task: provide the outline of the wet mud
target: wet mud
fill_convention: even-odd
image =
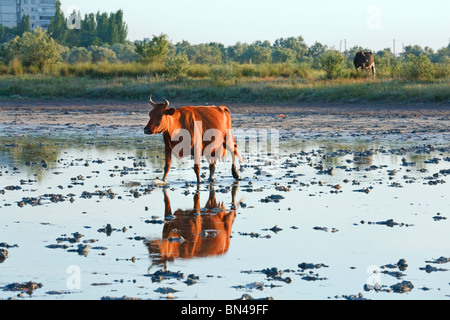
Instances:
[[[173,161],[168,183],[163,183],[164,148],[161,136],[144,137],[143,131],[148,115],[147,106],[30,104],[13,102],[0,105],[0,299],[91,299],[95,300],[174,299],[327,299],[351,300],[374,299],[448,299],[450,292],[448,279],[450,194],[450,111],[449,107],[405,106],[336,106],[323,108],[283,106],[231,106],[236,137],[246,161],[239,165],[241,181],[232,179],[229,162],[217,164],[215,183],[196,184],[191,159]],[[256,156],[251,151],[251,145],[265,139],[271,129],[277,129],[277,148]],[[208,164],[201,164],[202,175],[208,175]]]

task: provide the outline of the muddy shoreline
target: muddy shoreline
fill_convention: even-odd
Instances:
[[[275,105],[253,104],[227,104],[233,114],[234,128],[274,128],[288,131],[293,130],[339,134],[345,132],[349,133],[367,134],[406,133],[439,134],[446,133],[450,127],[450,106],[446,104],[411,104],[399,105],[377,104],[321,104],[285,104]],[[69,125],[115,127],[129,127],[133,130],[138,130],[147,123],[150,106],[145,102],[86,101],[23,101],[11,100],[9,101],[0,101],[0,125],[7,126]],[[171,106],[177,108],[190,103],[172,102]]]

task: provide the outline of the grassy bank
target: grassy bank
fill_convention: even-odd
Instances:
[[[450,103],[450,79],[446,79],[426,81],[416,81],[385,79],[380,80],[366,79],[348,79],[322,80],[312,79],[260,78],[244,77],[231,81],[222,82],[219,86],[208,79],[192,79],[181,81],[170,81],[151,76],[141,77],[129,77],[97,78],[77,76],[56,77],[47,75],[24,75],[20,76],[0,76],[0,99],[100,99],[112,99],[134,101],[141,101],[147,99],[150,93],[160,98],[197,103],[213,102],[274,103],[319,102],[338,102],[353,103],[376,102],[415,103]]]

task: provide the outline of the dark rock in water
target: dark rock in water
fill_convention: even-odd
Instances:
[[[398,268],[402,271],[406,270],[408,266],[408,264],[405,259],[400,259],[397,263]]]
[[[30,295],[32,294],[34,290],[44,287],[43,286],[41,283],[37,283],[30,281],[26,283],[13,283],[3,287],[3,290],[8,291],[23,291],[29,294]]]
[[[441,257],[435,260],[431,261],[425,261],[428,263],[432,263],[441,264],[450,262],[450,258],[445,257],[441,256]]]
[[[250,295],[248,294],[244,294],[239,298],[236,300],[273,300],[273,297],[269,297],[257,299],[254,298]]]
[[[446,269],[442,268],[438,268],[431,266],[432,265],[429,265],[429,264],[422,268],[420,268],[418,269],[423,270],[427,272],[428,273],[440,271],[449,271]]]
[[[119,300],[141,300],[140,298],[130,297],[129,297],[125,295],[124,296],[117,298],[118,297],[113,297],[105,296],[101,297],[101,300],[110,300],[114,301]]]
[[[154,219],[150,220],[145,220],[144,222],[148,224],[148,223],[153,224],[163,224],[165,223],[164,220],[161,220]]]
[[[399,293],[405,293],[409,292],[414,288],[413,284],[409,281],[403,281],[400,283],[398,283],[390,287],[394,292]]]
[[[189,276],[188,274],[187,280],[185,282],[188,286],[191,285],[195,284],[199,278],[199,277],[194,274],[190,274]]]
[[[3,263],[6,259],[8,256],[8,251],[5,249],[0,249],[0,263]]]
[[[269,229],[267,229],[277,234],[278,232],[284,230],[277,225],[275,225],[275,226]]]
[[[179,280],[184,278],[185,276],[185,274],[179,271],[177,272],[173,272],[169,270],[159,269],[161,270],[157,270],[155,273],[147,275],[151,277],[152,282],[160,282],[165,279],[169,279],[174,278]]]
[[[80,255],[88,256],[90,246],[88,245],[83,244],[79,244],[77,249],[69,250],[67,251],[72,252],[76,252]]]
[[[446,220],[448,218],[440,215],[442,214],[438,213],[437,212],[436,216],[433,217],[433,220],[436,221]]]
[[[280,195],[274,195],[276,194],[268,196],[266,198],[259,200],[264,203],[273,202],[277,203],[282,199],[284,199],[284,197]]]
[[[302,269],[302,270],[311,269],[318,269],[323,267],[327,268],[328,266],[322,263],[317,264],[311,263],[301,262],[303,263],[298,264],[298,267]]]
[[[48,248],[55,249],[61,248],[62,249],[68,249],[69,247],[68,245],[62,244],[53,244],[45,246]]]
[[[357,295],[345,295],[342,297],[346,300],[369,300],[369,299],[362,297],[364,296],[360,293]]]
[[[3,242],[1,244],[0,242],[0,247],[7,248],[7,249],[17,247],[19,246],[17,244],[11,245],[7,244],[9,243]]]
[[[160,287],[155,290],[155,292],[163,294],[166,294],[178,292],[178,290],[168,287]]]
[[[116,229],[115,229],[110,225],[112,224],[107,224],[106,226],[97,230],[98,232],[102,233],[106,233],[107,236],[110,236],[111,235],[113,231],[120,231]]]

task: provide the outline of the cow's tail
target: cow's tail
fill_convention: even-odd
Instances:
[[[237,156],[241,163],[244,163],[245,162],[241,155],[239,153],[237,149],[237,145],[238,144],[234,143],[234,155]]]

